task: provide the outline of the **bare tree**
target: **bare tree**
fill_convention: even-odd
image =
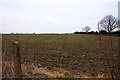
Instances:
[[[118,21],[118,29],[120,32],[120,18]]]
[[[100,24],[100,26],[101,30],[105,30],[109,33],[111,33],[114,29],[118,28],[118,21],[115,17],[111,15],[108,15],[106,16],[101,20],[99,24]]]
[[[91,30],[92,29],[88,26],[85,27],[81,29],[86,32],[87,32]]]

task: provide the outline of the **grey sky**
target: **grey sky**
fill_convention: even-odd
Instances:
[[[110,14],[116,17],[118,17],[118,1],[120,0],[89,0],[91,1],[85,0],[0,0],[0,27],[2,28],[2,32],[29,32],[48,33],[65,33],[69,32],[71,33],[78,30],[78,31],[82,31],[82,28],[86,26],[90,26],[91,28],[91,30],[97,30],[97,23],[106,15]]]

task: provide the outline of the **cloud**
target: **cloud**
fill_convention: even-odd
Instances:
[[[80,29],[85,26],[88,25],[94,29],[95,31],[97,23],[100,19],[102,19],[105,15],[110,14],[114,15],[112,16],[117,16],[117,1],[119,0],[90,0],[92,1],[84,0],[1,0],[0,3],[1,4],[0,7],[0,17],[2,17],[2,20],[0,21],[2,25],[0,25],[1,26],[3,27],[3,32],[10,32],[8,31],[17,32],[33,32],[31,31],[36,32],[71,32],[77,29],[81,30]]]

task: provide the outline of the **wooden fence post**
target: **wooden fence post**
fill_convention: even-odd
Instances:
[[[17,41],[13,42],[12,46],[13,44],[13,57],[14,71],[14,78],[22,78],[22,72],[21,65],[20,52],[19,44]]]

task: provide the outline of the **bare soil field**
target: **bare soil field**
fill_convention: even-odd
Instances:
[[[112,77],[111,72],[112,69],[113,73],[116,73],[118,65],[117,66],[118,56],[118,41],[119,37],[115,36],[110,36],[82,34],[3,34],[2,37],[2,73],[3,78],[10,78],[14,77],[14,72],[12,54],[12,44],[14,41],[18,41],[20,45],[20,55],[21,59],[22,73],[23,77],[27,78],[110,78]]]

